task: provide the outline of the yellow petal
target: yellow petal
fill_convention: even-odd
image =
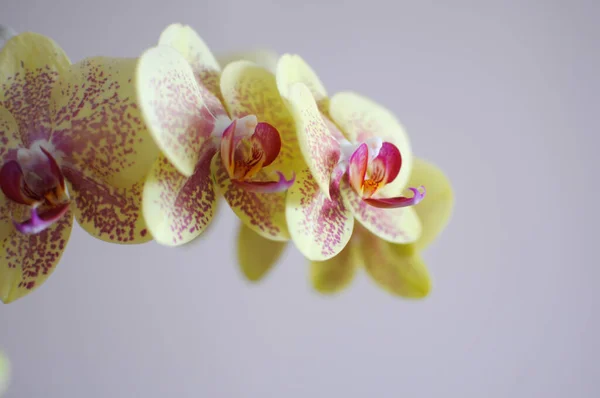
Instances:
[[[348,242],[352,234],[354,220],[351,210],[344,205],[339,191],[335,190],[330,200],[322,193],[309,170],[306,168],[298,172],[295,183],[288,191],[286,202],[286,217],[291,237],[299,251],[308,259],[314,261],[321,261],[329,259],[339,254]]]
[[[211,169],[216,186],[219,192],[227,202],[233,211],[244,224],[255,232],[265,238],[278,241],[288,241],[290,237],[285,218],[285,192],[271,193],[263,193],[251,192],[232,184],[228,174],[221,161],[221,156],[214,156]],[[268,177],[262,170],[255,176],[258,180],[262,179],[267,181]],[[289,179],[292,176],[285,176]]]
[[[192,175],[199,159],[200,150],[208,141],[212,141],[211,134],[215,126],[216,118],[226,117],[225,110],[220,101],[205,87],[197,82],[190,64],[186,60],[177,50],[167,46],[160,46],[148,50],[141,56],[138,63],[135,82],[138,100],[143,116],[149,130],[162,152],[181,173],[188,177]]]
[[[135,244],[144,243],[152,239],[142,215],[141,198],[143,186],[143,182],[139,182],[127,188],[117,188],[110,185],[100,177],[89,174],[85,174],[68,166],[63,166],[62,170],[69,184],[69,191],[74,201],[72,208],[78,224],[87,232],[94,237],[107,242],[123,244]]]
[[[365,267],[368,273],[379,286],[390,293],[401,297],[417,299],[426,297],[431,289],[431,280],[427,268],[419,254],[412,245],[400,245],[389,243],[362,229],[359,233],[361,240],[361,249]]]
[[[272,268],[280,258],[288,242],[275,241],[266,239],[241,223],[239,228],[238,237],[238,261],[242,272],[246,278],[250,281],[256,282],[262,279]]]
[[[73,214],[70,209],[61,219],[40,233],[32,235],[21,234],[14,229],[0,244],[0,300],[5,303],[10,303],[30,293],[42,285],[53,272],[59,262],[70,236],[73,219]]]
[[[135,87],[132,81],[137,63],[137,59],[95,57],[85,59],[73,65],[68,72],[63,74],[57,83],[53,94],[56,104],[54,126],[55,131],[52,136],[52,142],[57,149],[61,151],[68,162],[75,165],[81,170],[90,169],[110,185],[121,188],[128,187],[145,177],[158,154],[158,150],[143,121],[136,99]]]
[[[221,78],[221,90],[227,108],[232,118],[241,118],[248,115],[255,115],[259,121],[268,123],[275,127],[280,133],[282,146],[278,157],[265,171],[277,170],[285,172],[293,171],[295,162],[301,161],[293,118],[287,109],[278,91],[274,75],[258,65],[248,61],[236,61],[228,65],[223,71]]]
[[[428,246],[440,233],[445,227],[449,221],[451,216],[454,204],[454,197],[452,188],[448,179],[441,169],[431,163],[419,158],[415,158],[413,170],[410,178],[409,185],[414,186],[425,185],[427,192],[425,198],[419,204],[414,207],[422,225],[422,233],[420,237],[414,244],[417,250],[421,250]]]
[[[213,218],[216,210],[217,201],[214,187],[210,172],[210,163],[214,150],[205,153],[198,165],[194,174],[190,177],[185,177],[176,170],[165,157],[160,157],[150,172],[144,185],[143,198],[143,214],[152,236],[158,243],[169,246],[179,246],[191,241],[206,230]]]
[[[422,231],[422,227],[414,207],[394,208],[387,209],[374,207],[365,203],[362,199],[353,189],[345,177],[340,185],[345,204],[351,209],[356,219],[368,230],[382,239],[390,242],[403,244],[415,242],[420,236]],[[399,192],[394,193],[398,196]]]
[[[69,67],[70,62],[62,49],[52,40],[44,36],[33,33],[23,33],[9,39],[0,52],[0,102],[13,115],[21,131],[23,143],[27,146],[39,139],[48,139],[51,131],[51,97],[52,89],[60,75],[65,73]]]
[[[310,278],[314,289],[321,293],[328,294],[340,292],[351,283],[356,273],[357,269],[362,263],[359,249],[352,240],[338,255],[328,260],[319,262],[314,261],[310,263]]]
[[[14,150],[22,146],[17,123],[14,118],[6,108],[0,107],[0,167],[8,160],[14,156]],[[0,242],[14,229],[12,223],[8,209],[8,200],[0,190]]]
[[[341,92],[336,94],[331,98],[329,110],[331,118],[341,129],[350,142],[363,142],[372,137],[379,137],[384,141],[392,143],[400,150],[402,158],[402,166],[399,174],[394,181],[381,189],[379,193],[383,197],[392,197],[391,192],[398,192],[406,187],[412,169],[413,157],[409,138],[404,128],[393,114],[387,109],[371,100],[353,92]]]
[[[219,84],[219,76],[221,69],[217,60],[201,37],[189,26],[180,24],[172,24],[163,31],[159,39],[159,46],[162,45],[173,47],[186,59],[191,66],[194,73],[198,80],[202,82],[215,96],[220,97]]]
[[[334,132],[329,128],[333,125],[327,124],[308,88],[302,83],[297,83],[290,89],[288,106],[295,122],[296,130],[300,151],[314,178],[324,195],[329,198],[329,187],[332,174],[337,166],[341,155],[339,142],[335,137]]]
[[[326,115],[328,111],[328,94],[323,84],[315,72],[299,55],[291,54],[284,54],[279,59],[276,71],[277,85],[282,96],[287,99],[290,99],[292,86],[296,83],[302,83],[307,86],[315,100],[320,110]]]
[[[0,25],[0,49],[3,47],[6,41],[17,34],[15,30],[9,26],[5,25]]]
[[[277,53],[273,51],[264,49],[260,49],[252,51],[238,52],[222,54],[216,57],[222,69],[224,68],[229,64],[236,61],[243,60],[252,62],[266,69],[272,73],[275,73],[278,59],[279,57]]]

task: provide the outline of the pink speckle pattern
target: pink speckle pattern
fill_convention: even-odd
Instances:
[[[26,147],[37,140],[49,138],[51,131],[51,110],[50,106],[52,89],[59,77],[58,72],[49,65],[31,69],[21,60],[21,70],[11,76],[7,76],[5,80],[0,84],[0,89],[4,93],[4,97],[0,104],[10,112],[18,124],[20,140]]]
[[[143,184],[139,182],[126,189],[117,189],[105,183],[102,179],[68,167],[63,167],[63,172],[70,185],[70,191],[76,205],[75,216],[78,222],[88,233],[102,240],[123,244],[140,243],[150,240],[150,236],[146,232],[146,228],[141,211],[141,195]]]
[[[58,82],[56,94],[60,95],[61,101],[55,109],[54,126],[51,141],[57,149],[64,153],[64,161],[80,169],[92,169],[98,177],[106,178],[132,170],[140,156],[140,151],[154,151],[153,144],[147,133],[136,102],[135,89],[132,81],[135,59],[88,58],[72,66],[70,73]]]
[[[344,205],[340,192],[335,186],[330,191],[331,199],[327,199],[312,176],[310,170],[306,168],[299,173],[297,184],[288,193],[288,204],[293,203],[299,204],[293,207],[293,211],[302,213],[302,217],[292,217],[301,221],[295,225],[289,225],[296,233],[295,239],[307,240],[318,247],[323,258],[330,258],[338,254],[347,243],[353,226],[353,216],[349,209]]]
[[[339,143],[332,132],[334,127],[333,123],[327,123],[321,113],[316,109],[305,108],[300,110],[301,118],[305,122],[303,131],[297,132],[303,136],[303,153],[314,176],[321,186],[329,185],[330,178],[341,156]]]
[[[238,217],[250,228],[261,235],[274,240],[284,240],[289,239],[289,234],[285,221],[285,192],[275,193],[259,193],[247,191],[232,184],[227,172],[221,161],[220,156],[214,156],[212,167],[213,176],[219,190],[222,194],[229,205]],[[257,174],[256,180],[270,180],[262,171]]]
[[[215,147],[206,147],[203,152],[192,176],[188,178],[179,173],[168,161],[164,156],[159,159],[160,164],[155,177],[158,184],[160,193],[153,203],[159,207],[161,213],[166,220],[166,225],[161,228],[170,228],[172,239],[172,244],[176,245],[187,242],[189,236],[199,234],[205,230],[213,219],[217,204],[217,200],[211,174],[211,161],[216,152]]]
[[[167,58],[164,68],[156,68],[152,77],[145,83],[144,89],[152,99],[147,105],[145,111],[149,124],[157,138],[164,153],[171,158],[188,159],[190,163],[195,165],[198,159],[199,153],[204,143],[209,139],[215,124],[215,117],[227,114],[219,98],[215,96],[202,80],[207,77],[209,85],[216,78],[212,75],[192,75],[189,70],[178,65],[172,65]]]
[[[4,267],[8,268],[8,272],[0,272],[0,278],[15,276],[10,270],[16,270],[20,279],[9,292],[0,292],[4,296],[3,299],[20,297],[37,287],[53,272],[63,253],[70,235],[72,224],[72,214],[70,210],[67,214],[47,229],[38,234],[30,235],[22,234],[13,229],[11,233],[0,243],[0,271]],[[24,206],[11,204],[13,215],[18,219],[24,218],[19,213],[25,213],[28,209]],[[1,281],[0,286],[5,284]]]
[[[340,184],[340,189],[345,203],[351,210],[357,220],[367,229],[379,237],[384,239],[397,241],[398,240],[410,240],[407,234],[402,228],[402,219],[403,215],[406,210],[401,208],[389,209],[382,209],[371,206],[364,202],[361,197],[351,186],[346,175],[345,175]]]

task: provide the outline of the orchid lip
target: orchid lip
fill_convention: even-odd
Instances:
[[[383,198],[367,198],[363,199],[364,202],[374,207],[383,208],[396,208],[407,207],[416,205],[421,202],[424,198],[426,194],[426,190],[424,186],[420,186],[419,188],[408,188],[414,193],[412,198],[405,197]]]
[[[233,184],[245,190],[250,192],[265,193],[276,193],[285,191],[291,187],[295,181],[295,172],[292,176],[291,179],[287,180],[284,174],[278,171],[276,171],[279,177],[279,181],[246,181],[232,180],[232,184]]]
[[[31,218],[23,222],[18,222],[13,219],[13,223],[18,232],[25,234],[36,234],[42,232],[65,215],[69,208],[70,203],[66,202],[41,213],[38,212],[38,206],[31,207]]]

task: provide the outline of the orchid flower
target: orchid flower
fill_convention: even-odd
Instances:
[[[415,157],[409,184],[425,184],[428,188],[428,199],[414,208],[421,221],[423,231],[418,240],[409,244],[394,244],[380,238],[357,223],[350,242],[337,257],[321,262],[311,262],[310,267],[311,271],[310,276],[313,286],[317,291],[327,294],[339,292],[353,280],[357,270],[364,268],[375,283],[392,295],[415,299],[427,297],[431,289],[430,275],[420,253],[436,239],[449,221],[454,203],[453,192],[449,181],[442,171],[435,165]]]
[[[143,179],[159,152],[146,130],[138,111],[132,79],[136,61],[132,59],[88,58],[72,66],[62,49],[53,40],[34,33],[23,33],[9,39],[0,53],[0,239],[0,299],[6,304],[27,294],[42,284],[54,270],[62,255],[70,235],[74,216],[83,229],[93,236],[105,241],[125,244],[146,242],[151,239],[141,215],[141,192]]]
[[[424,187],[412,188],[413,197],[405,197],[400,195],[409,177],[412,166],[412,154],[408,138],[402,126],[388,110],[370,100],[351,92],[338,93],[330,100],[321,82],[312,69],[298,56],[286,54],[279,59],[276,75],[279,90],[295,120],[299,145],[306,165],[298,172],[297,181],[288,192],[286,200],[286,216],[292,239],[300,251],[311,261],[323,261],[334,257],[346,246],[352,234],[355,219],[367,229],[384,240],[394,243],[408,243],[416,241],[421,233],[421,225],[412,206],[418,204],[425,195]]]
[[[141,109],[149,129],[162,152],[149,174],[144,187],[143,201],[144,215],[153,236],[161,244],[175,246],[187,243],[201,234],[211,222],[215,212],[218,192],[222,195],[234,212],[246,226],[267,239],[283,241],[289,239],[285,216],[286,190],[295,182],[294,159],[299,158],[293,120],[279,94],[273,73],[254,63],[242,60],[229,63],[223,70],[203,40],[188,26],[173,24],[162,33],[157,46],[146,51],[141,57],[138,65],[136,82]]]

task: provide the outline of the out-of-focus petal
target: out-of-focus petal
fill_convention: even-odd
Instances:
[[[18,125],[22,143],[27,147],[39,139],[48,139],[51,132],[51,106],[52,89],[60,75],[66,72],[70,65],[70,61],[62,49],[51,39],[35,33],[26,32],[13,37],[8,40],[0,52],[0,103],[12,114]]]
[[[354,190],[350,185],[346,177],[341,182],[340,187],[346,206],[350,208],[356,219],[368,230],[382,239],[390,242],[403,244],[415,242],[421,234],[421,224],[415,210],[411,207],[385,209],[374,207],[366,203]]]
[[[68,211],[62,218],[45,230],[37,234],[29,235],[22,234],[14,229],[0,243],[0,300],[5,303],[9,303],[28,294],[43,284],[55,269],[62,255],[70,236],[73,219],[72,211]],[[19,220],[28,216],[26,206],[18,208],[13,207],[13,216]]]
[[[10,382],[11,376],[11,369],[10,362],[6,355],[0,352],[0,396],[2,396],[6,391]]]
[[[200,151],[207,141],[213,141],[212,134],[218,118],[227,118],[224,107],[212,93],[197,82],[190,64],[177,50],[168,46],[160,46],[148,50],[140,57],[136,77],[136,84],[138,100],[143,116],[149,130],[159,147],[172,164],[185,176],[191,176],[196,168]]]
[[[299,172],[296,182],[288,191],[286,202],[286,217],[291,237],[299,251],[308,259],[314,261],[321,261],[329,259],[339,254],[346,245],[351,237],[354,220],[351,210],[344,205],[338,189],[332,189],[330,200],[325,196],[312,176],[309,169],[305,168]]]
[[[389,243],[366,231],[362,230],[360,236],[362,256],[367,272],[378,285],[393,295],[408,298],[417,299],[426,297],[431,289],[431,281],[429,273],[425,264],[413,245],[400,245]]]
[[[264,68],[274,74],[276,71],[277,64],[279,57],[278,53],[274,51],[265,49],[257,49],[248,51],[227,53],[218,55],[217,58],[218,62],[223,69],[229,64],[236,61],[243,60],[252,62]]]
[[[415,158],[414,165],[409,184],[423,184],[427,189],[427,196],[415,209],[422,225],[422,233],[420,237],[414,244],[418,251],[427,247],[441,232],[449,222],[453,210],[454,202],[454,196],[452,187],[449,180],[443,171],[435,165],[419,158]]]
[[[54,130],[51,141],[64,155],[63,162],[67,162],[81,170],[90,170],[113,186],[125,188],[142,179],[148,172],[159,152],[157,146],[147,130],[138,105],[135,87],[133,80],[137,63],[137,59],[97,57],[85,59],[73,65],[67,73],[63,74],[57,83],[53,93],[54,100]]]
[[[173,47],[186,59],[191,66],[194,74],[200,84],[204,86],[217,98],[221,98],[219,86],[219,76],[221,68],[217,60],[207,45],[194,29],[187,25],[177,24],[170,25],[161,33],[158,44]]]
[[[9,40],[13,36],[17,35],[17,32],[11,27],[7,25],[0,25],[0,49],[4,46],[5,42]],[[1,387],[0,390],[1,392]]]
[[[152,235],[158,243],[169,246],[179,246],[191,241],[204,232],[210,224],[216,211],[217,199],[210,169],[211,160],[215,153],[215,149],[207,148],[204,153],[191,177],[186,177],[179,173],[168,161],[165,157],[160,157],[148,176],[144,186],[143,201],[144,217]]]
[[[238,61],[229,64],[223,71],[221,78],[221,89],[224,100],[231,117],[239,119],[248,115],[255,115],[259,121],[253,139],[260,139],[263,143],[269,166],[266,171],[278,170],[288,174],[294,170],[294,164],[300,157],[295,128],[294,121],[278,92],[276,82],[273,74],[253,63],[246,61]],[[276,145],[270,148],[264,140],[269,138],[274,132],[268,125],[273,126],[279,134],[281,145],[279,154],[274,160]]]
[[[289,95],[289,108],[295,121],[299,146],[304,159],[317,183],[324,194],[329,197],[329,188],[332,174],[337,165],[341,155],[340,145],[325,122],[307,86],[302,83],[296,83],[291,89]]]
[[[284,241],[289,239],[289,233],[285,218],[285,202],[286,192],[270,193],[261,193],[248,191],[232,183],[227,172],[222,163],[220,156],[214,156],[211,169],[218,190],[223,196],[233,211],[244,224],[258,234],[268,239],[280,241]],[[264,171],[260,171],[253,180],[260,181],[267,181],[271,179]]]
[[[276,71],[277,85],[282,96],[287,99],[290,99],[292,86],[296,83],[303,83],[309,90],[317,104],[320,111],[327,116],[328,112],[328,94],[323,84],[315,72],[299,55],[291,54],[284,54],[279,58]]]
[[[330,115],[351,142],[363,142],[374,137],[378,137],[395,145],[402,155],[402,167],[399,174],[393,182],[379,190],[382,197],[393,196],[392,192],[399,193],[406,185],[412,169],[413,157],[410,142],[404,128],[393,114],[387,109],[371,100],[353,92],[341,92],[335,94],[331,99],[329,106]]]
[[[249,281],[256,282],[264,278],[277,262],[280,258],[288,242],[276,241],[267,239],[256,233],[242,223],[240,223],[237,242],[237,246],[238,250],[237,254],[240,267],[243,274]]]
[[[310,277],[312,285],[319,293],[330,294],[340,292],[350,284],[354,278],[356,271],[362,262],[359,249],[353,241],[350,241],[338,255],[326,261],[314,261],[310,263]]]
[[[78,223],[84,230],[94,237],[107,242],[122,244],[133,244],[144,243],[152,239],[142,215],[141,201],[142,197],[143,182],[138,182],[128,188],[115,188],[99,177],[92,174],[84,174],[78,170],[67,167],[63,167],[64,174],[69,183],[73,212]]]

